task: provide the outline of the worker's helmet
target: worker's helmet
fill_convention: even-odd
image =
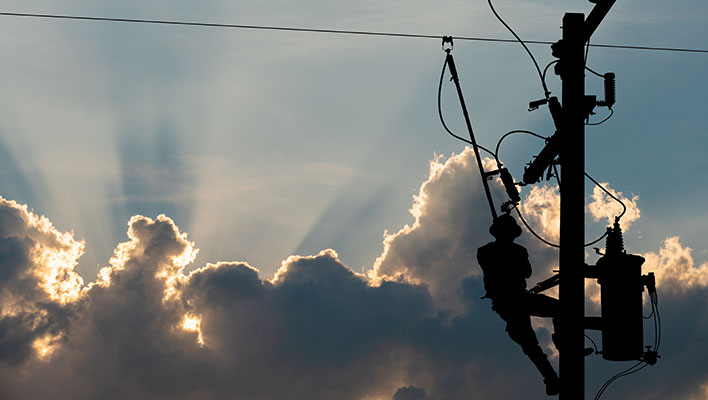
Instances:
[[[512,239],[516,238],[520,236],[522,232],[515,219],[511,215],[507,214],[503,214],[496,218],[492,224],[489,229],[490,234],[496,238],[504,237]]]

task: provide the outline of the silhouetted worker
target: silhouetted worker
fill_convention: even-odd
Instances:
[[[531,276],[532,270],[527,250],[522,246],[512,241],[521,235],[521,230],[513,217],[508,214],[504,214],[495,219],[489,230],[496,240],[478,248],[477,258],[484,274],[485,298],[492,299],[492,309],[507,323],[506,330],[511,339],[518,343],[543,376],[547,395],[557,395],[559,391],[559,378],[539,344],[529,316],[552,317],[555,331],[559,309],[559,300],[542,294],[527,293],[525,280]],[[552,337],[557,349],[557,332]]]

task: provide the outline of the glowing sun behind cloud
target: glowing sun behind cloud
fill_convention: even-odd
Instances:
[[[205,346],[203,335],[201,329],[201,317],[188,314],[185,314],[184,318],[182,322],[182,329],[188,332],[197,332],[197,341],[201,346]]]

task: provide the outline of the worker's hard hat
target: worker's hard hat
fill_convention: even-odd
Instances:
[[[490,234],[496,238],[505,237],[516,238],[520,236],[522,232],[515,219],[511,215],[507,214],[503,214],[496,218],[492,224],[489,229]]]

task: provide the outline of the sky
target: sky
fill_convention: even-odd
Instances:
[[[5,398],[35,398],[59,392],[70,398],[265,398],[392,399],[521,398],[543,390],[540,377],[503,331],[503,324],[483,300],[479,268],[474,260],[475,249],[491,239],[486,230],[491,221],[471,151],[443,132],[436,110],[437,85],[444,57],[439,40],[390,38],[1,17],[2,83],[0,122],[0,374]],[[586,129],[586,171],[625,199],[631,211],[623,221],[627,251],[646,256],[645,271],[656,271],[664,321],[664,351],[659,364],[614,384],[604,398],[704,398],[708,392],[708,369],[699,355],[705,353],[708,270],[708,238],[705,234],[705,100],[707,55],[590,48],[588,66],[617,74],[615,115],[603,125]],[[5,1],[1,11],[248,24],[510,38],[483,1],[275,1],[122,1]],[[510,129],[528,129],[549,137],[554,129],[547,109],[527,112],[528,102],[544,96],[530,58],[519,45],[455,41],[454,53],[478,142],[490,148]],[[593,37],[595,43],[705,48],[707,4],[697,1],[634,1],[618,1]],[[556,41],[563,12],[590,12],[589,1],[495,1],[496,9],[523,38]],[[523,190],[524,210],[534,227],[551,240],[557,239],[557,193],[550,181]],[[517,179],[544,143],[532,137],[513,136],[504,142],[499,156]],[[601,235],[617,208],[588,183],[588,239]],[[558,255],[525,232],[522,238],[536,269],[531,283],[550,275]],[[587,361],[586,396],[592,396],[612,371],[627,368],[593,358]],[[445,84],[442,99],[447,122],[456,133],[466,134],[452,84]],[[548,46],[530,46],[542,66],[552,60]],[[588,74],[587,91],[602,97],[602,82]],[[588,287],[588,312],[597,311],[596,288]],[[536,320],[543,345],[549,347],[548,324]],[[548,79],[550,90],[560,95],[560,81],[552,73]],[[494,182],[496,200],[504,198],[498,182]]]

